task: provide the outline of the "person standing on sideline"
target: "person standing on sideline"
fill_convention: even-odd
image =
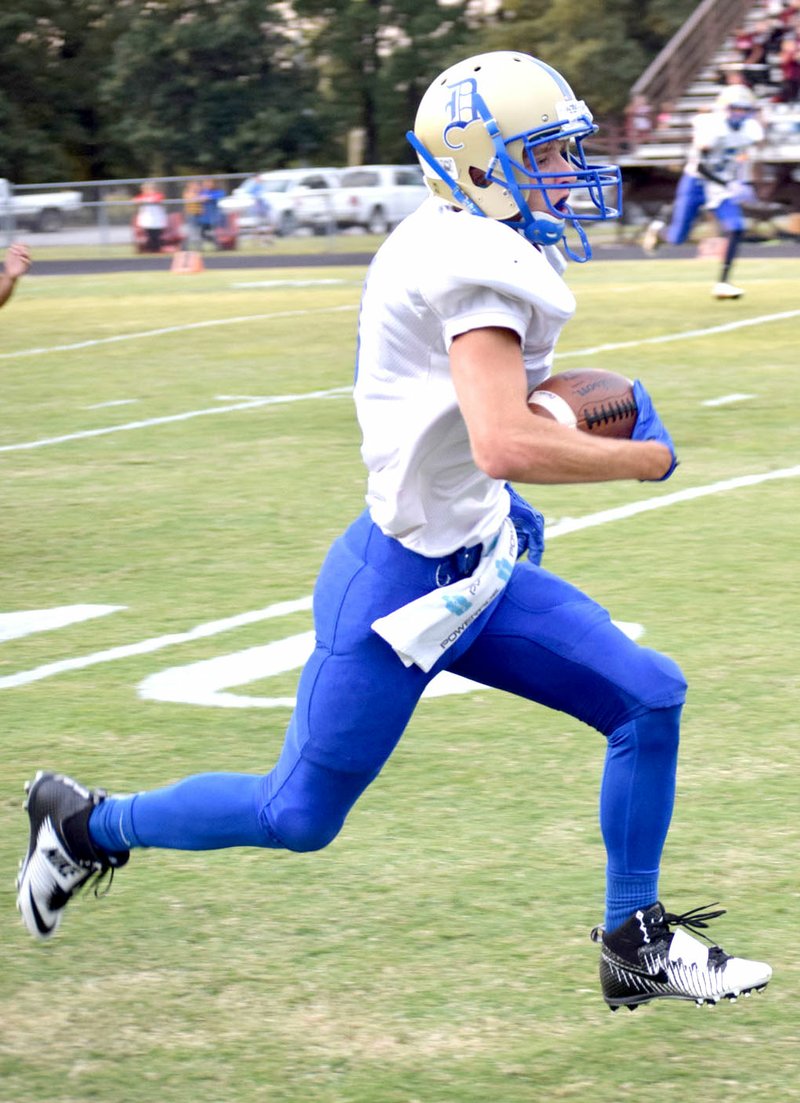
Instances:
[[[201,195],[203,188],[201,181],[195,179],[187,182],[182,193],[186,230],[184,246],[187,250],[196,251],[202,249],[202,229],[200,223],[203,206]]]
[[[676,246],[686,241],[700,212],[706,208],[713,214],[726,240],[726,245],[718,280],[712,289],[712,297],[723,300],[740,298],[744,291],[728,281],[746,227],[740,199],[750,190],[743,170],[754,149],[764,138],[763,128],[755,116],[757,101],[751,89],[743,84],[730,84],[720,91],[712,111],[699,113],[693,121],[693,135],[690,153],[677,188],[671,221],[668,226],[662,218],[653,219],[647,227],[641,244],[646,254],[653,255],[663,242]]]
[[[590,111],[555,69],[526,54],[501,51],[466,59],[437,76],[422,99],[410,138],[433,194],[391,233],[369,266],[359,316],[354,394],[367,473],[367,507],[333,544],[320,571],[314,598],[316,646],[300,677],[296,704],[277,763],[267,775],[202,773],[154,790],[113,797],[57,773],[40,770],[28,790],[29,845],[18,882],[18,903],[27,929],[41,939],[53,934],[72,895],[93,877],[124,866],[133,848],[156,847],[198,851],[241,846],[315,852],[333,841],[362,792],[379,777],[430,681],[443,669],[576,717],[607,737],[607,751],[600,791],[600,821],[607,854],[605,924],[596,928],[603,998],[612,1009],[661,998],[712,1002],[766,986],[771,967],[706,947],[685,929],[703,929],[719,912],[668,913],[657,897],[660,858],[672,813],[684,676],[674,661],[627,638],[601,605],[542,566],[544,518],[510,485],[668,479],[677,465],[673,443],[641,382],[633,384],[638,412],[632,439],[598,438],[531,415],[527,396],[552,370],[555,345],[576,304],[564,278],[565,254],[582,263],[592,256],[583,223],[617,217],[621,183],[618,166],[589,164],[582,143],[596,131]],[[579,189],[594,205],[574,212],[569,199]]]
[[[164,202],[164,195],[159,190],[155,182],[151,180],[143,183],[140,193],[136,196],[134,202],[138,204],[137,221],[139,228],[145,231],[146,239],[144,248],[145,252],[160,253],[162,246],[162,238],[168,223],[168,218]]]
[[[13,293],[18,279],[26,274],[31,264],[31,258],[27,245],[17,242],[10,245],[7,250],[0,278],[0,307],[4,306]]]
[[[200,230],[201,243],[207,241],[219,249],[218,231],[224,221],[224,214],[218,204],[225,194],[224,190],[218,187],[213,179],[207,179],[203,183],[199,193],[199,199],[201,203],[201,210],[197,220]]]

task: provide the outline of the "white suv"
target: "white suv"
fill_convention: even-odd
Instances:
[[[238,227],[243,230],[267,230],[284,237],[293,233],[301,226],[316,227],[327,220],[324,196],[328,190],[338,184],[338,170],[330,168],[305,168],[265,172],[246,179],[228,196],[222,199],[219,205],[222,210],[238,215]],[[320,193],[318,203],[314,192]],[[297,203],[302,196],[302,205]]]

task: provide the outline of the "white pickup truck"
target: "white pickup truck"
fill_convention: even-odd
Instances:
[[[330,229],[358,228],[374,234],[385,234],[418,206],[429,193],[419,167],[415,165],[364,165],[342,169],[338,186],[325,191],[326,219]],[[319,192],[315,199],[318,205],[323,197]]]
[[[62,228],[66,215],[79,209],[82,201],[81,192],[69,190],[54,192],[40,192],[34,189],[18,192],[14,192],[8,180],[0,178],[0,229],[21,228],[44,232],[52,232]]]

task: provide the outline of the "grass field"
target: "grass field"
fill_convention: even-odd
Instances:
[[[797,947],[800,756],[797,659],[800,438],[797,403],[800,260],[740,260],[735,276],[748,295],[739,302],[712,302],[713,262],[658,260],[573,267],[579,312],[564,336],[557,368],[598,365],[644,378],[678,444],[682,463],[671,483],[531,489],[551,525],[546,564],[578,583],[681,663],[689,678],[676,813],[666,851],[662,892],[672,911],[720,900],[729,912],[711,931],[726,948],[772,962],[776,974],[765,995],[712,1009],[666,1003],[611,1016],[600,997],[589,929],[602,918],[603,857],[595,813],[604,741],[574,721],[487,690],[424,699],[397,753],[329,849],[312,857],[244,850],[209,854],[138,852],[104,899],[78,898],[52,944],[34,944],[14,912],[14,873],[27,839],[21,784],[43,765],[116,790],[143,788],[207,769],[265,771],[278,752],[297,675],[297,658],[232,673],[222,659],[308,632],[307,598],[326,547],[364,502],[357,430],[349,397],[361,269],[27,278],[0,317],[2,532],[0,551],[0,962],[0,1100],[4,1103],[195,1103],[525,1103],[554,1100],[769,1103],[800,1099],[800,958]],[[60,608],[64,625],[10,615]]]

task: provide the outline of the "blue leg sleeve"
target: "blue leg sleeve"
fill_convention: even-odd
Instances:
[[[600,796],[600,822],[607,853],[607,926],[616,926],[638,907],[656,900],[660,858],[673,809],[680,716],[687,686],[680,670],[668,657],[634,642],[615,626],[605,610],[567,582],[534,565],[518,564],[505,594],[480,636],[451,669],[467,677],[523,696],[576,717],[605,734],[608,742]]]
[[[140,846],[200,850],[237,846],[265,846],[274,845],[260,823],[258,803],[262,778],[256,776],[231,773],[209,773],[189,777],[171,786],[130,796],[109,798],[95,809],[90,820],[90,832],[94,841],[107,850],[118,851]]]
[[[658,875],[661,855],[671,818],[674,803],[681,706],[651,711],[621,726],[609,736],[600,794],[600,825],[607,852],[606,928],[613,929],[630,916],[637,907],[655,902],[658,898]]]

